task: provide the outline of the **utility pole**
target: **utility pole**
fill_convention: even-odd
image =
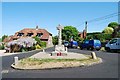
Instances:
[[[85,23],[85,30],[87,34],[87,20]]]
[[[85,31],[84,36],[87,40],[87,20],[85,23]]]

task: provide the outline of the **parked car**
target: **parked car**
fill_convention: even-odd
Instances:
[[[78,46],[78,42],[76,41],[71,41],[69,45],[69,47],[73,48],[77,48]]]
[[[120,38],[114,38],[108,42],[105,46],[105,50],[108,52],[113,51],[120,51]]]
[[[65,47],[69,47],[69,42],[67,41],[65,41],[64,44]]]
[[[101,48],[101,44],[100,40],[85,40],[80,46],[81,50],[85,48],[88,50],[92,50],[96,49],[98,52]]]
[[[86,40],[82,42],[80,46],[80,48],[81,50],[85,48],[89,49],[88,48],[89,44],[89,40]]]

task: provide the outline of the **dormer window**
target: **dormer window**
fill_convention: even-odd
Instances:
[[[28,33],[27,36],[31,37],[33,34],[34,33]]]
[[[25,34],[23,33],[18,33],[17,37],[18,36],[23,36]]]
[[[35,36],[40,37],[44,34],[42,33],[36,33],[38,34]]]

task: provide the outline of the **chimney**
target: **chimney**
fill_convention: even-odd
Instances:
[[[38,24],[36,27],[36,30],[38,30]]]

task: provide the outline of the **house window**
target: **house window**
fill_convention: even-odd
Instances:
[[[23,33],[18,33],[17,37],[18,36],[23,36],[25,34]]]
[[[33,34],[34,33],[28,33],[27,36],[31,37]]]
[[[36,33],[38,34],[35,36],[40,37],[44,34],[42,33]]]

